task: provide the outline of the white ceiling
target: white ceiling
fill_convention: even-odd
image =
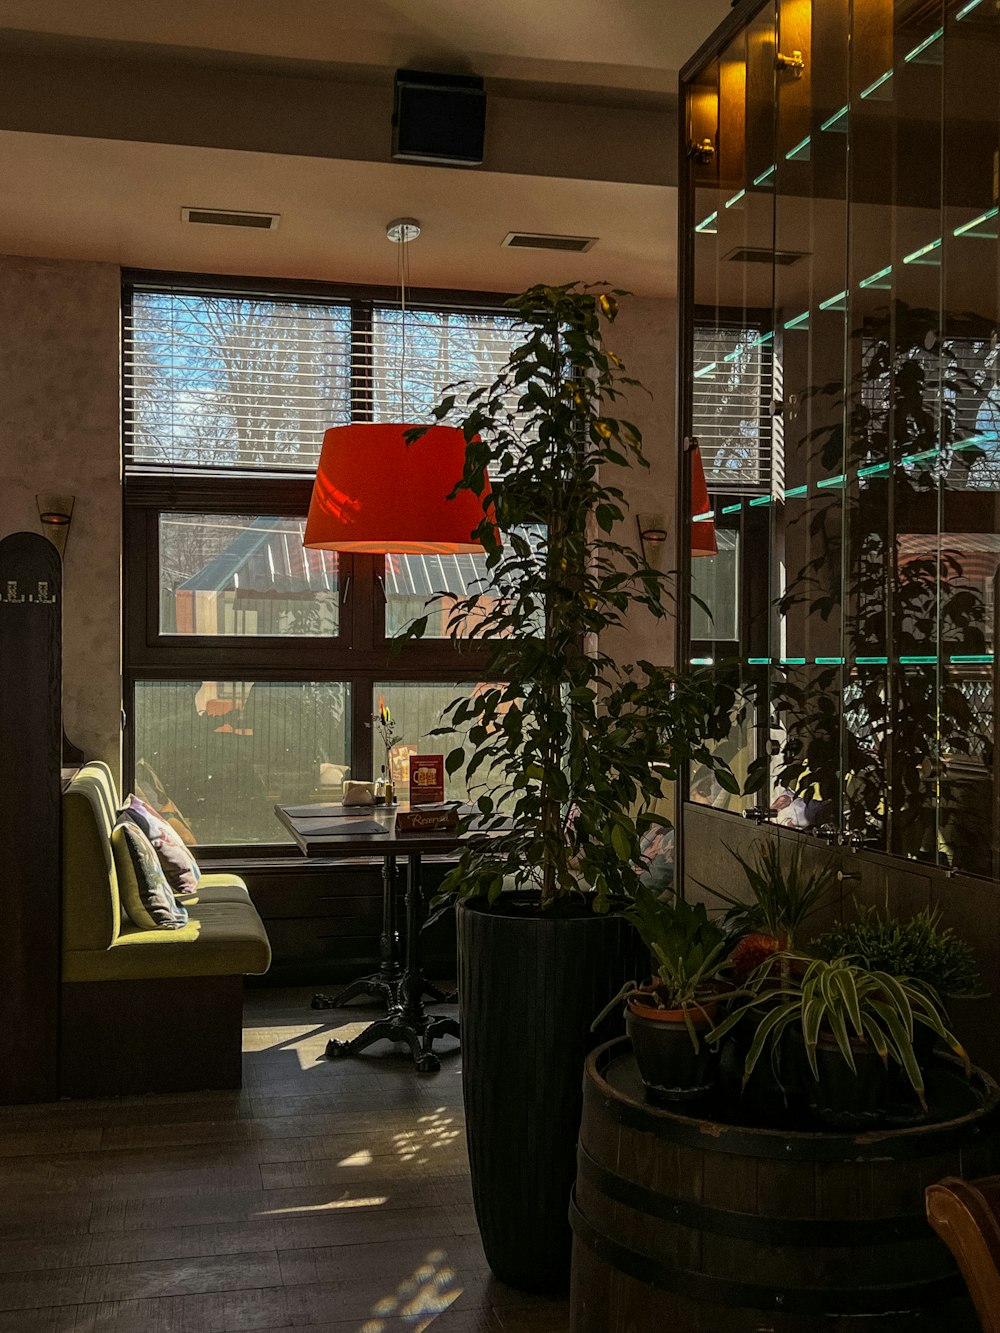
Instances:
[[[125,266],[394,285],[397,280],[398,248],[386,240],[384,224],[401,215],[417,217],[424,232],[409,248],[410,285],[513,292],[539,281],[602,280],[647,294],[663,294],[674,289],[673,189],[505,175],[501,190],[484,197],[482,177],[471,171],[411,168],[395,164],[292,157],[181,146],[0,133],[0,178],[20,183],[1,203],[3,250],[14,254],[111,261]],[[575,255],[500,248],[504,236],[513,229],[601,236],[601,242],[590,254]],[[279,228],[272,232],[181,223],[182,205],[281,213]]]
[[[70,56],[80,67],[109,55],[134,71],[141,97],[143,69],[242,70],[285,75],[289,98],[318,80],[389,85],[396,67],[475,72],[487,78],[487,90],[544,127],[547,101],[576,104],[581,127],[600,114],[612,130],[592,171],[561,165],[557,139],[524,170],[517,154],[499,170],[432,168],[390,162],[387,125],[383,160],[248,150],[210,143],[143,141],[135,116],[121,114],[117,131],[82,137],[80,129],[45,121],[44,96],[37,109],[9,106],[0,127],[0,253],[111,261],[129,266],[394,284],[397,252],[384,238],[385,223],[402,213],[419,218],[425,232],[409,252],[413,285],[516,291],[535,281],[608,280],[645,295],[667,295],[674,290],[675,193],[661,165],[675,154],[672,133],[647,134],[649,145],[620,136],[615,116],[647,115],[645,123],[668,126],[677,70],[729,8],[728,0],[380,0],[363,5],[317,0],[167,0],[155,6],[120,0],[0,0],[9,50]],[[274,233],[192,226],[179,220],[183,205],[279,212],[282,224]],[[594,235],[601,240],[586,256],[506,250],[499,243],[510,230]],[[629,161],[615,181],[616,155]],[[649,171],[634,162],[648,153]]]
[[[729,9],[729,0],[364,0],[279,0],[163,0],[155,5],[113,0],[1,0],[0,23],[5,27],[57,35],[363,67],[463,68],[486,77],[673,93],[679,68]]]

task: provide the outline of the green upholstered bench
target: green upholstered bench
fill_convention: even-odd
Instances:
[[[92,1096],[239,1087],[241,1082],[243,976],[267,972],[271,954],[266,932],[242,880],[233,875],[203,874],[196,893],[179,897],[190,913],[188,923],[178,930],[148,930],[133,926],[122,910],[111,836],[120,803],[109,768],[93,761],[76,773],[63,795],[62,836],[63,917],[60,1046],[60,1091],[63,1096]]]

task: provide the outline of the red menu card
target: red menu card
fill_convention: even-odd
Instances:
[[[410,770],[409,797],[411,806],[441,802],[444,798],[444,757],[440,755],[410,755]]]

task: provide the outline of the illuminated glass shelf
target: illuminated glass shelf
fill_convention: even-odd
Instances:
[[[788,656],[780,657],[749,657],[744,660],[747,666],[772,666],[782,668],[797,666],[887,666],[891,664],[905,666],[991,666],[994,662],[994,653],[980,654],[912,655],[904,655],[891,659],[883,655],[861,655],[851,658],[836,656],[820,656],[812,658]],[[690,659],[692,664],[705,665],[714,665],[714,659],[710,658]]]
[[[819,495],[828,490],[845,488],[854,480],[863,481],[888,474],[895,468],[910,468],[934,461],[942,456],[970,449],[996,446],[1000,451],[1000,435],[978,434],[945,446],[903,455],[895,463],[883,462],[864,465],[852,471],[818,479],[814,484],[787,488],[778,495],[760,495],[722,506],[719,510],[697,516],[693,521],[707,521],[716,517],[716,513],[725,516],[739,513],[745,508],[754,508]]]

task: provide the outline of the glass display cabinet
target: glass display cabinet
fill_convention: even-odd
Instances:
[[[753,725],[732,741],[735,767],[766,755],[768,784],[752,798],[727,798],[693,776],[688,797],[814,834],[856,850],[881,852],[968,874],[1000,878],[1000,777],[994,737],[1000,567],[1000,221],[1000,2],[986,0],[744,0],[681,75],[681,411],[689,497],[691,445],[697,441],[709,488],[718,554],[684,561],[690,595],[681,627],[683,658],[721,672],[737,669],[755,699]]]

